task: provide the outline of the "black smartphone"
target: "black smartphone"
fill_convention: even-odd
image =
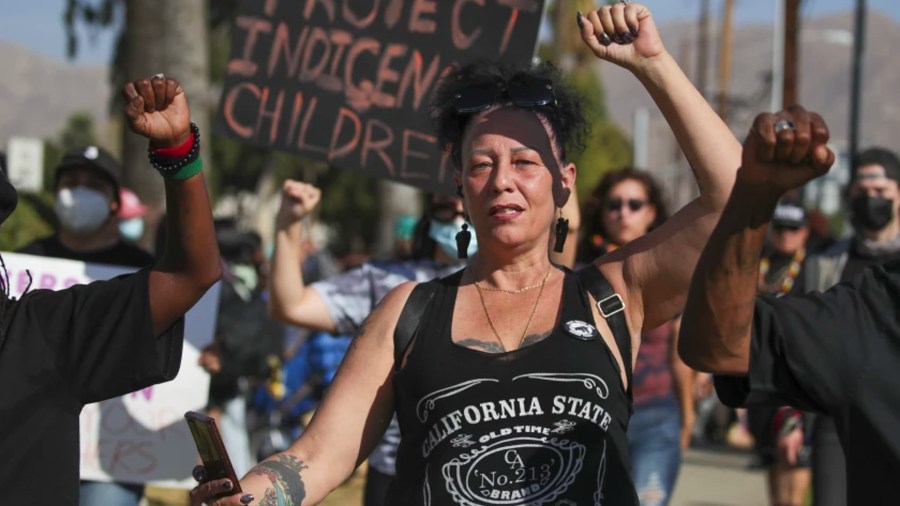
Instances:
[[[229,478],[233,484],[233,488],[221,495],[229,495],[242,492],[238,478],[234,471],[214,419],[201,413],[187,411],[184,416],[193,437],[207,476],[207,480],[215,480],[223,478]]]

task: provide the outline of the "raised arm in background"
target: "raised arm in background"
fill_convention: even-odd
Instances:
[[[301,267],[304,257],[301,245],[304,218],[315,208],[321,198],[321,191],[315,186],[297,181],[288,180],[283,184],[282,199],[277,219],[275,247],[271,264],[271,272],[269,278],[269,313],[272,318],[289,324],[332,333],[338,331],[325,303],[316,291],[307,287],[304,281]]]
[[[748,373],[750,357],[750,335],[756,297],[760,254],[775,205],[785,192],[827,172],[834,160],[834,155],[826,145],[830,134],[822,118],[797,106],[775,114],[762,114],[757,117],[745,142],[741,168],[738,172],[737,182],[719,222],[702,254],[693,279],[683,319],[679,350],[682,359],[690,366],[699,370],[729,375],[744,375]],[[795,128],[782,121],[791,121]]]
[[[161,258],[149,274],[149,293],[154,335],[160,335],[186,313],[221,276],[221,263],[215,235],[210,203],[204,177],[201,172],[186,179],[166,179],[165,186],[167,212],[165,248]],[[152,148],[167,148],[181,146],[191,138],[190,113],[184,90],[175,79],[154,77],[126,83],[122,92],[126,106],[124,112],[129,126],[132,131],[149,139]]]

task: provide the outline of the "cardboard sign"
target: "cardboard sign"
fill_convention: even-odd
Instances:
[[[235,21],[233,41],[217,122],[218,132],[251,143],[299,154],[341,167],[433,190],[453,191],[453,164],[442,156],[429,119],[429,101],[438,81],[450,66],[482,58],[527,63],[533,57],[544,0],[244,0]]]
[[[220,286],[217,282],[185,316],[184,343],[181,366],[177,377],[169,382],[151,386],[124,396],[85,406],[80,416],[81,475],[83,479],[132,483],[154,483],[166,486],[194,487],[195,483],[190,472],[197,461],[197,452],[183,416],[187,410],[202,410],[207,402],[209,375],[197,364],[200,350],[212,341],[215,328]],[[5,252],[3,256],[10,281],[10,295],[17,297],[26,289],[31,276],[31,290],[40,289],[59,290],[73,285],[108,279],[134,270],[127,268]]]

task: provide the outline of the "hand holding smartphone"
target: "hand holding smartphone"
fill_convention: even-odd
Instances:
[[[242,492],[238,478],[233,469],[225,447],[214,419],[200,413],[189,411],[184,414],[194,440],[206,473],[206,481],[229,478],[234,487],[220,495],[227,495],[238,494]]]

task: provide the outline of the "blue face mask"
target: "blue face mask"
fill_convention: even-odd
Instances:
[[[458,258],[456,238],[456,234],[461,231],[463,222],[441,222],[432,219],[430,223],[428,235],[432,239],[439,245],[446,254],[454,258]],[[469,229],[471,236],[471,240],[469,244],[467,252],[470,258],[477,253],[477,238],[470,224]]]
[[[120,235],[127,240],[132,241],[137,241],[142,237],[144,229],[144,220],[140,217],[136,217],[131,219],[123,220],[119,224]]]

